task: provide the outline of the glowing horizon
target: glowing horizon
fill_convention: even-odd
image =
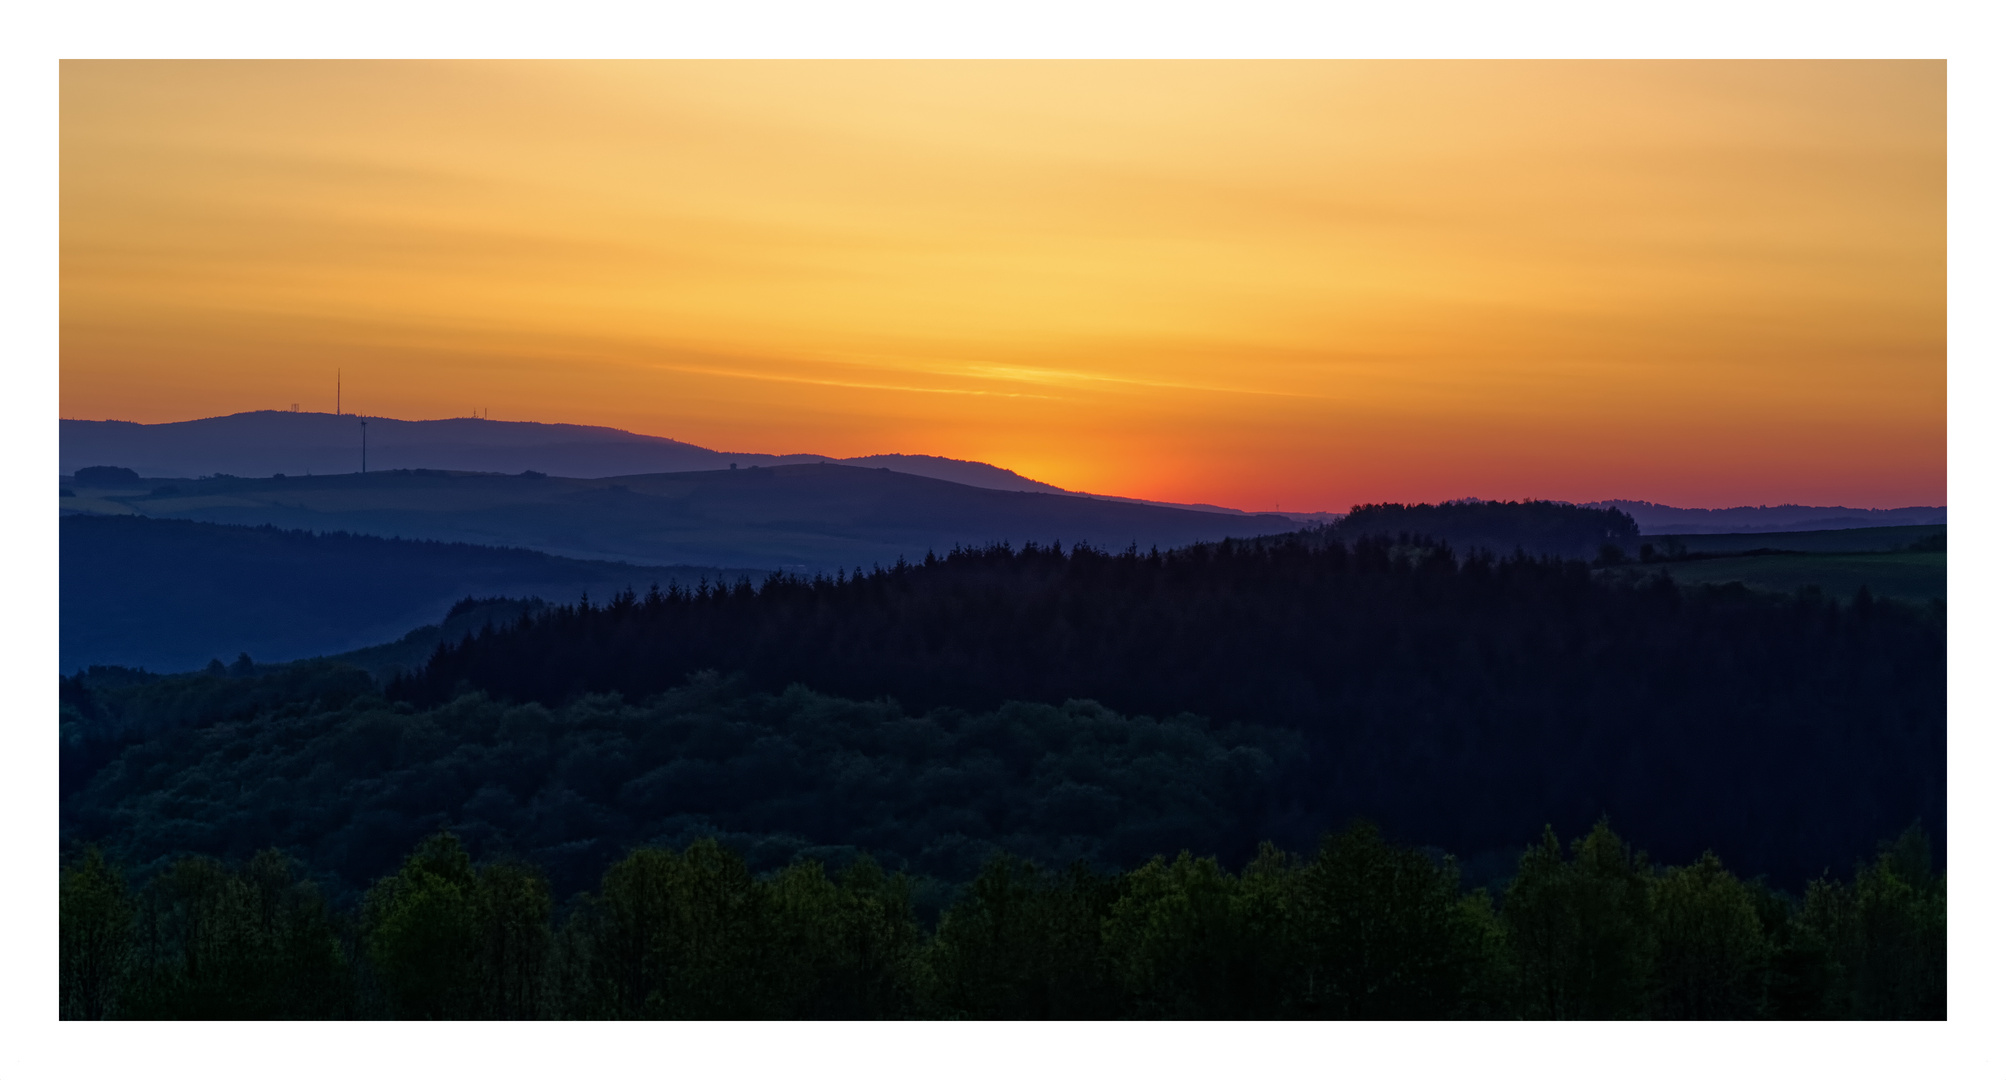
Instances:
[[[62,69],[62,415],[160,422],[268,408],[326,411],[342,368],[345,411],[414,419],[463,415],[610,426],[737,453],[932,454],[988,462],[1067,489],[1255,509],[1338,510],[1359,502],[1492,498],[1639,499],[1675,505],[1940,505],[1946,501],[1945,86],[1942,63],[324,63],[64,62]]]

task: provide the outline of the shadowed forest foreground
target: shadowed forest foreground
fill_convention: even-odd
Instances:
[[[183,676],[94,667],[61,682],[65,1016],[280,1016],[1880,1017],[1944,1015],[1944,606],[1679,584],[1660,572],[1604,581],[1631,564],[1458,551],[1411,536],[1356,539],[1316,531],[1158,553],[998,546],[853,574],[667,589],[511,612],[386,685],[340,659],[261,667],[246,657]],[[1844,869],[1913,822],[1917,826],[1846,880]],[[1329,839],[1320,830],[1358,819],[1384,826]],[[1656,862],[1628,848],[1597,821],[1615,820]],[[1614,527],[1591,511],[1592,541]]]
[[[1845,881],[1814,880],[1798,898],[1734,877],[1710,852],[1689,866],[1654,867],[1603,824],[1565,849],[1551,831],[1525,851],[1502,895],[1461,891],[1453,862],[1386,843],[1372,826],[1358,823],[1303,860],[1266,844],[1237,876],[1209,858],[1156,858],[1125,874],[1053,873],[1006,856],[991,861],[929,933],[913,915],[909,880],[860,857],[831,879],[819,861],[801,861],[759,878],[715,840],[633,851],[606,871],[597,889],[555,910],[544,876],[531,864],[506,859],[475,866],[451,833],[430,837],[352,910],[331,910],[280,853],[269,850],[236,867],[188,856],[135,892],[94,847],[62,872],[62,1015],[66,1018],[1116,1018],[1942,1018],[1945,1014],[1945,879],[1931,870],[1927,841],[1913,828]]]

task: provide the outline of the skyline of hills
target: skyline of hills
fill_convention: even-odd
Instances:
[[[988,463],[927,455],[890,453],[843,458],[817,454],[773,454],[720,451],[673,439],[600,426],[462,417],[415,421],[351,414],[265,410],[151,425],[119,420],[61,419],[60,470],[67,477],[79,468],[107,465],[130,468],[149,478],[341,474],[363,469],[363,420],[368,422],[368,463],[373,470],[422,469],[513,474],[528,471],[585,479],[769,465],[828,463],[877,468],[991,490],[1047,493],[1237,515],[1269,513],[1203,503],[1178,503],[1067,490]],[[1647,500],[1612,498],[1576,504],[1628,511],[1645,535],[1821,530],[1947,523],[1946,506],[1875,508],[1796,504],[1720,507],[1678,507]],[[1341,511],[1275,511],[1297,521],[1322,523],[1342,517]]]

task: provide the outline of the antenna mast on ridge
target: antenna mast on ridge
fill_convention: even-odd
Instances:
[[[341,400],[341,372],[338,367],[337,374],[337,405],[336,416],[342,415]]]

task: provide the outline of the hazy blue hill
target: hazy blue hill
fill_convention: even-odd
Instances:
[[[284,478],[148,482],[114,491],[78,490],[65,506],[241,525],[260,525],[528,548],[573,558],[811,571],[871,565],[993,542],[1085,543],[1110,549],[1182,546],[1199,541],[1287,532],[1297,525],[1278,515],[1219,514],[1066,495],[998,491],[880,469],[816,464],[591,479],[441,472],[422,470]]]
[[[180,672],[247,653],[261,663],[344,652],[397,639],[421,624],[438,623],[454,602],[468,595],[539,596],[568,603],[587,590],[601,599],[628,585],[644,591],[653,581],[735,578],[741,572],[708,567],[647,567],[563,559],[533,551],[240,527],[139,517],[74,515],[61,519],[60,660],[64,672],[95,664]]]

